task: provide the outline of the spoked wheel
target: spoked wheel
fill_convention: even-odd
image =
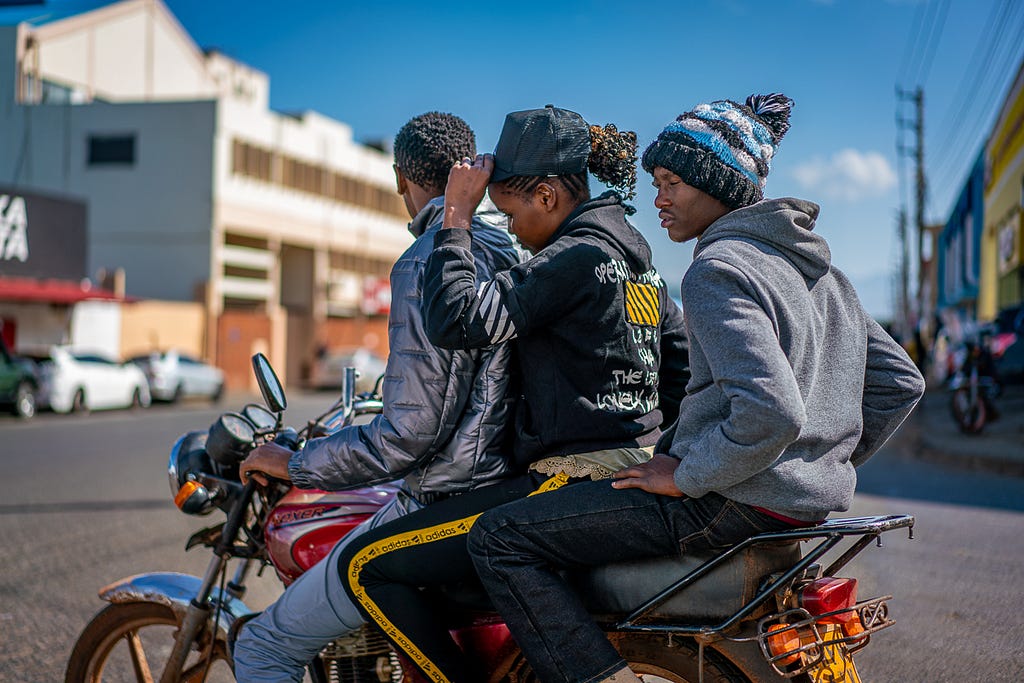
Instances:
[[[91,683],[133,681],[137,683],[150,683],[160,680],[165,663],[172,650],[178,623],[171,608],[151,603],[123,603],[110,605],[98,613],[83,631],[71,654],[66,672],[65,683]],[[183,683],[227,683],[235,681],[225,652],[219,643],[214,648],[208,669],[205,649],[190,653],[179,681]]]
[[[700,666],[697,646],[690,641],[675,640],[669,648],[665,638],[639,637],[629,637],[618,640],[616,647],[628,663],[630,668],[645,683],[696,683],[700,681]],[[709,648],[704,650],[703,683],[750,683],[748,679],[730,662],[716,651]],[[503,683],[519,682],[526,683],[541,683],[539,679],[519,652],[507,675],[501,679]]]

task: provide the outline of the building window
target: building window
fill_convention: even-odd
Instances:
[[[232,141],[232,172],[237,175],[245,176],[313,195],[383,213],[407,220],[408,216],[403,199],[393,189],[380,187],[364,180],[351,177],[317,164],[304,161],[241,141],[236,139]]]
[[[135,135],[123,135],[119,136],[89,136],[87,162],[89,166],[110,165],[131,165],[135,163]]]

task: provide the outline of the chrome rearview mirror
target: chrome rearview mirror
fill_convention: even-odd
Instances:
[[[281,412],[286,409],[287,403],[284,390],[268,359],[261,353],[257,353],[252,358],[252,364],[256,378],[266,405],[273,412]]]

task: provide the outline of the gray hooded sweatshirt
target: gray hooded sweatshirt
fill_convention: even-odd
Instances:
[[[908,416],[924,391],[924,380],[905,352],[865,311],[847,277],[831,265],[829,249],[824,239],[812,232],[820,207],[808,201],[787,198],[762,201],[729,213],[711,225],[697,241],[693,262],[682,280],[681,295],[690,344],[691,376],[676,425],[660,439],[657,452],[668,453],[681,461],[674,478],[678,487],[690,498],[716,492],[730,499],[801,520],[817,520],[850,507],[856,483],[855,467],[874,454]]]

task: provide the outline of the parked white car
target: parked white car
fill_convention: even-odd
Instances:
[[[175,402],[182,398],[200,396],[216,401],[221,398],[224,387],[223,372],[218,368],[175,350],[169,350],[134,357],[130,360],[143,370],[149,383],[150,392],[154,400]]]
[[[41,395],[53,411],[61,413],[131,407],[148,407],[152,401],[146,377],[134,363],[120,363],[100,353],[80,351],[58,346],[50,348],[48,357],[35,357],[39,370],[42,387]]]
[[[345,367],[355,367],[358,373],[355,390],[359,392],[369,391],[373,389],[378,379],[386,370],[386,360],[367,349],[361,348],[324,350],[313,363],[309,384],[311,388],[321,390],[334,390],[342,388]]]

